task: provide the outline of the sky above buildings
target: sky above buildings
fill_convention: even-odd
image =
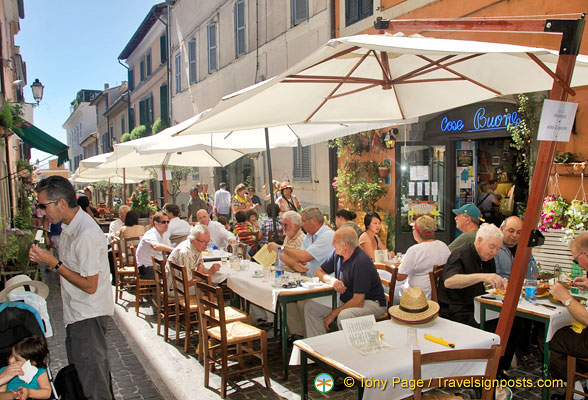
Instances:
[[[66,133],[62,126],[70,114],[70,105],[79,90],[84,89],[102,90],[107,82],[112,88],[128,78],[126,69],[117,62],[117,58],[153,5],[160,2],[148,0],[102,0],[98,1],[60,0],[24,0],[25,18],[20,21],[20,31],[14,40],[19,47],[27,68],[27,85],[24,89],[25,100],[30,103],[34,102],[30,85],[38,78],[45,87],[42,101],[34,112],[34,124],[67,145]],[[33,149],[31,161],[42,160],[50,155]],[[41,163],[41,168],[47,165],[46,161]]]

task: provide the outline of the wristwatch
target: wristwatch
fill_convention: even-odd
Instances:
[[[567,307],[571,304],[574,299],[575,298],[571,297],[569,298],[563,302],[564,306]]]
[[[54,269],[56,272],[60,266],[61,267],[63,264],[63,262],[62,261],[58,261],[58,263],[54,266],[53,270]]]

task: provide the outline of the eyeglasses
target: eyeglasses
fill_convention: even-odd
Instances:
[[[579,259],[582,254],[583,256],[586,250],[583,250],[578,256],[574,257],[573,262],[578,265],[579,265],[579,263],[578,259]]]
[[[196,238],[195,240],[200,243],[202,244],[206,244],[210,243],[210,240],[201,240]]]
[[[161,221],[155,221],[161,224],[168,224],[169,222],[169,220],[165,220]]]
[[[53,200],[55,201],[50,201],[46,203],[37,203],[37,207],[41,210],[45,210],[46,209],[48,205],[52,204],[57,205],[59,201],[60,200]]]

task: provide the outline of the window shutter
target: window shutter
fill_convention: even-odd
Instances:
[[[134,90],[134,69],[129,69],[128,72],[128,86],[130,91]]]
[[[145,60],[143,57],[140,62],[140,82],[143,82],[145,79]]]
[[[300,24],[308,19],[308,0],[291,0],[292,10],[292,25],[294,26]]]
[[[208,58],[208,72],[211,73],[218,70],[217,61],[217,49],[216,26],[216,22],[207,26],[207,36]]]
[[[243,0],[240,0],[235,3],[234,10],[235,39],[235,56],[236,58],[246,53],[246,47],[245,43],[246,37],[246,33],[245,4]]]
[[[164,121],[168,122],[169,117],[168,110],[168,89],[167,85],[164,85],[160,86],[160,113],[162,121]]]
[[[126,133],[125,128],[125,119],[124,114],[121,118],[121,135],[125,133]]]
[[[360,0],[361,2],[360,7],[361,5],[360,11],[359,9],[360,19],[362,19],[372,15],[373,13],[373,0]]]
[[[151,51],[149,51],[146,56],[146,76],[151,76],[152,71],[151,56]]]
[[[128,112],[129,114],[129,128],[128,132],[130,133],[135,127],[135,109],[133,108],[129,108]]]
[[[175,57],[175,93],[180,93],[182,89],[181,84],[181,53],[178,53]]]
[[[144,100],[143,100],[139,102],[139,125],[145,125],[146,123],[146,105]]]
[[[346,25],[349,25],[355,22],[359,19],[358,10],[358,1],[360,0],[346,0]]]
[[[303,146],[305,147],[300,146],[293,148],[293,181],[311,181],[311,167],[310,150],[310,146]]]
[[[188,42],[189,71],[189,83],[192,84],[197,82],[197,74],[196,51],[196,39],[193,39]]]
[[[160,60],[162,64],[166,62],[167,60],[167,40],[166,35],[162,35],[161,37],[160,35]]]

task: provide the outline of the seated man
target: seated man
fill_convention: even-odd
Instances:
[[[502,232],[493,224],[484,223],[477,232],[475,242],[461,247],[453,251],[449,257],[439,280],[438,287],[438,297],[441,317],[478,328],[479,326],[474,317],[474,297],[486,293],[484,282],[494,288],[505,289],[505,281],[496,273],[494,258],[502,246],[503,236]],[[522,330],[521,319],[515,318],[509,339],[504,354],[500,359],[498,377],[506,377],[505,371],[509,369],[515,351],[520,341]],[[487,322],[488,330],[495,330],[497,320]]]
[[[551,353],[549,366],[551,374],[554,379],[566,379],[567,369],[567,355],[579,358],[588,358],[588,325],[588,312],[585,306],[572,297],[572,296],[564,286],[559,283],[555,283],[550,290],[550,293],[564,304],[569,312],[579,323],[583,324],[584,328],[578,333],[580,326],[575,329],[571,326],[567,326],[559,329],[552,338],[550,349]],[[573,240],[570,245],[571,250],[574,261],[585,271],[588,271],[588,233],[584,233]],[[588,290],[588,279],[584,276],[575,278],[572,285],[582,290]],[[581,371],[588,371],[588,363],[578,360],[576,368]]]
[[[202,273],[208,274],[212,275],[220,269],[220,264],[216,263],[212,265],[210,269],[206,270],[201,253],[206,250],[210,239],[210,233],[208,227],[197,223],[191,230],[186,240],[177,245],[168,257],[168,263],[171,262],[179,266],[185,266],[190,288],[190,295],[195,295],[195,284],[196,280],[192,280],[192,271],[197,270]],[[171,273],[171,269],[167,263],[166,270],[169,295],[173,295],[173,285]],[[198,210],[205,212],[207,210]]]
[[[301,220],[302,226],[307,233],[300,249],[284,246],[282,250],[282,259],[287,266],[298,272],[304,273],[308,276],[313,276],[314,272],[318,269],[334,250],[332,244],[334,233],[330,228],[325,225],[323,215],[318,207],[308,207],[301,212]],[[277,251],[277,244],[270,244],[270,250]]]
[[[504,236],[503,243],[495,258],[496,269],[496,273],[502,277],[508,279],[510,276],[513,263],[523,225],[523,221],[518,216],[510,216],[501,225],[500,229]],[[527,274],[537,275],[538,271],[533,269],[530,263]]]
[[[234,235],[226,229],[224,225],[219,222],[211,220],[207,210],[201,209],[196,213],[197,219],[199,224],[204,226],[208,228],[210,235],[210,239],[212,243],[220,249],[225,249],[228,244],[232,244],[236,242],[236,239]]]
[[[301,216],[295,211],[290,210],[284,213],[283,216],[282,224],[284,231],[286,237],[285,237],[283,245],[272,242],[268,244],[268,248],[272,251],[277,252],[278,246],[283,248],[288,247],[294,249],[300,249],[302,245],[305,235],[301,228]],[[283,253],[282,256],[282,260],[284,261],[285,269],[290,272],[302,272],[294,269],[293,267],[296,263],[296,259],[289,257]]]
[[[373,263],[364,251],[359,248],[357,235],[353,228],[343,226],[335,232],[332,245],[336,249],[313,275],[333,287],[340,295],[342,305],[333,310],[329,307],[312,300],[305,302],[304,314],[307,336],[311,337],[323,334],[330,330],[330,326],[337,317],[338,326],[341,330],[341,320],[367,315],[380,316],[386,312],[386,300],[379,276]]]
[[[453,251],[463,246],[473,243],[476,237],[476,233],[479,227],[481,212],[474,204],[467,204],[457,209],[453,209],[452,212],[456,215],[455,220],[457,229],[462,232],[455,240],[448,245],[450,251]]]
[[[162,250],[173,252],[169,239],[165,234],[167,230],[169,221],[167,214],[160,212],[156,212],[153,217],[153,228],[149,229],[142,237],[136,249],[136,260],[139,270],[140,277],[144,279],[154,279],[154,274],[152,256],[159,260],[163,260]]]
[[[181,214],[179,206],[170,203],[166,203],[163,208],[163,209],[169,217],[168,229],[166,233],[169,238],[176,236],[184,236],[190,234],[191,227],[189,223],[185,221],[180,218]]]
[[[130,211],[130,207],[126,205],[121,205],[118,210],[119,218],[117,218],[110,223],[108,236],[109,244],[117,237],[120,231],[124,225],[125,218],[128,211]]]

